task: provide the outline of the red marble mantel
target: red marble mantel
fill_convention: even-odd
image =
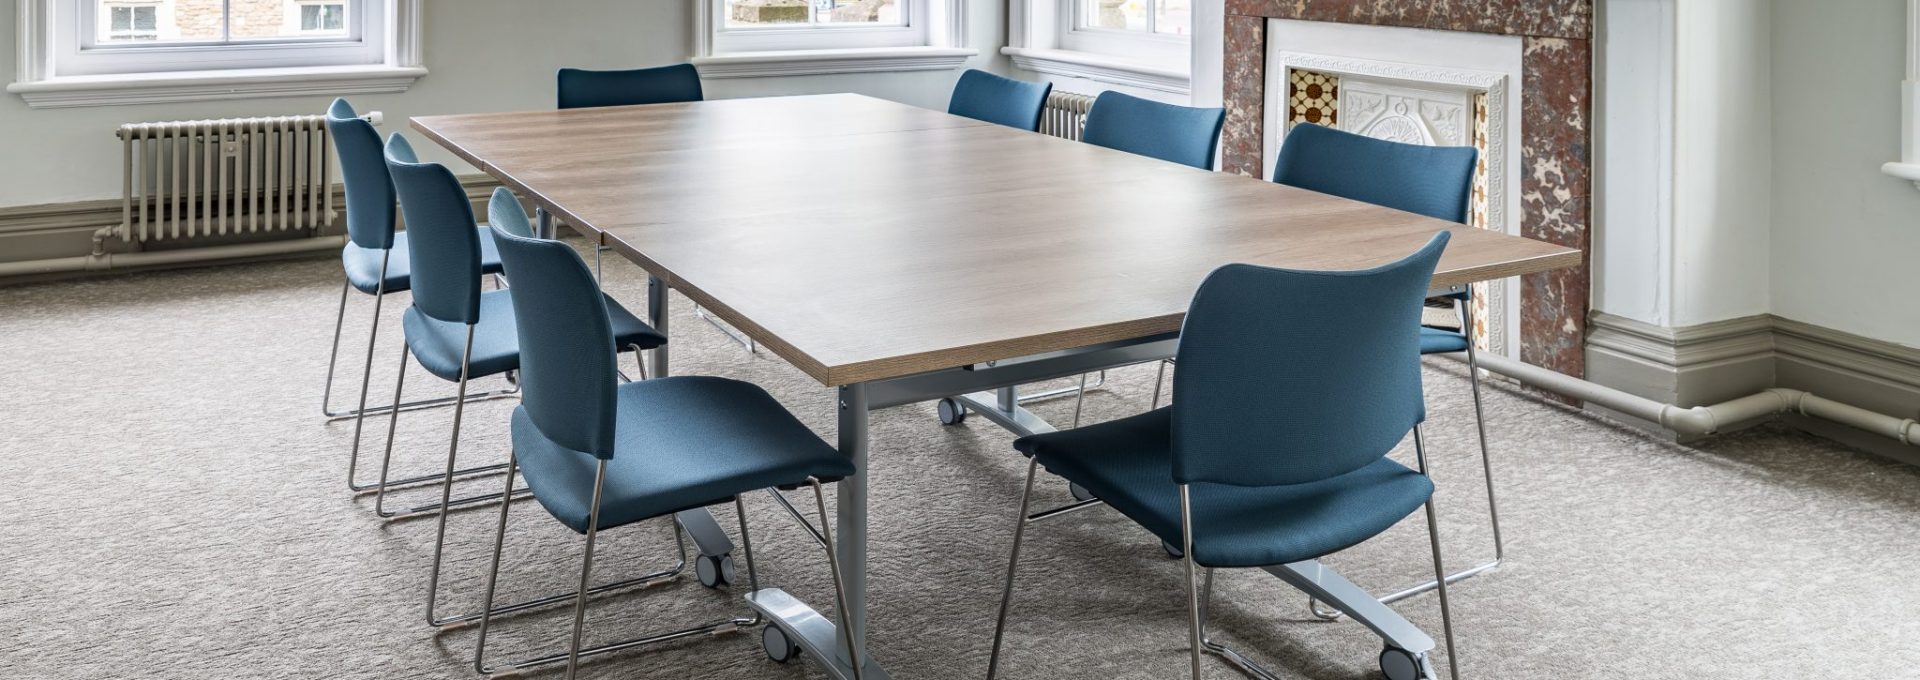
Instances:
[[[1264,116],[1267,19],[1276,18],[1515,35],[1523,38],[1523,71],[1521,121],[1522,213],[1520,227],[1523,236],[1577,248],[1590,256],[1592,2],[1588,0],[1226,0],[1224,94],[1227,119],[1223,133],[1224,169],[1261,178]],[[1575,376],[1584,376],[1584,342],[1590,278],[1587,264],[1578,268],[1522,277],[1521,360]]]

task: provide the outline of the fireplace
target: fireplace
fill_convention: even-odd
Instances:
[[[1471,142],[1480,147],[1487,162],[1476,195],[1478,225],[1589,251],[1591,2],[1579,0],[1406,0],[1390,4],[1329,0],[1226,0],[1223,99],[1229,115],[1223,135],[1223,167],[1228,171],[1263,177],[1299,103],[1307,108],[1298,116],[1321,116],[1333,125],[1373,136],[1425,143]],[[1480,295],[1487,326],[1476,331],[1487,348],[1575,376],[1582,376],[1589,277],[1584,267],[1523,278],[1514,291],[1496,283]],[[1296,85],[1313,89],[1324,97],[1297,97]],[[1367,45],[1376,53],[1355,53]]]

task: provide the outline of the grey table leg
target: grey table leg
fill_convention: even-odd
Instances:
[[[837,483],[838,504],[836,546],[845,584],[847,611],[841,613],[842,621],[839,630],[839,649],[846,649],[848,636],[852,641],[851,646],[862,659],[866,658],[865,634],[868,520],[868,500],[867,477],[869,440],[867,392],[863,384],[839,387],[838,449],[855,464],[856,474]]]
[[[1387,644],[1417,655],[1424,655],[1435,647],[1434,640],[1395,611],[1330,568],[1314,559],[1266,568],[1264,570],[1320,601],[1334,606],[1381,637]]]

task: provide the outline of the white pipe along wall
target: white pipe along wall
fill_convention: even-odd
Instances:
[[[1477,358],[1482,369],[1512,378],[1528,385],[1594,404],[1654,423],[1684,435],[1705,435],[1717,433],[1721,427],[1781,413],[1792,412],[1841,424],[1897,440],[1904,445],[1920,445],[1920,423],[1913,419],[1890,416],[1818,396],[1801,390],[1776,387],[1751,395],[1712,405],[1685,408],[1657,401],[1498,355],[1484,354]],[[1447,355],[1464,362],[1464,354]]]

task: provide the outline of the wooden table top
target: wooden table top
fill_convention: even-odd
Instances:
[[[1405,257],[1441,228],[1455,232],[1433,281],[1436,288],[1576,266],[1582,255],[1575,250],[1226,173],[1210,172],[857,95],[818,95],[628,107],[415,118],[412,126],[588,234],[596,233],[613,248],[826,385],[844,385],[1176,331],[1197,285],[1214,268],[1232,262],[1315,270],[1363,269]]]

